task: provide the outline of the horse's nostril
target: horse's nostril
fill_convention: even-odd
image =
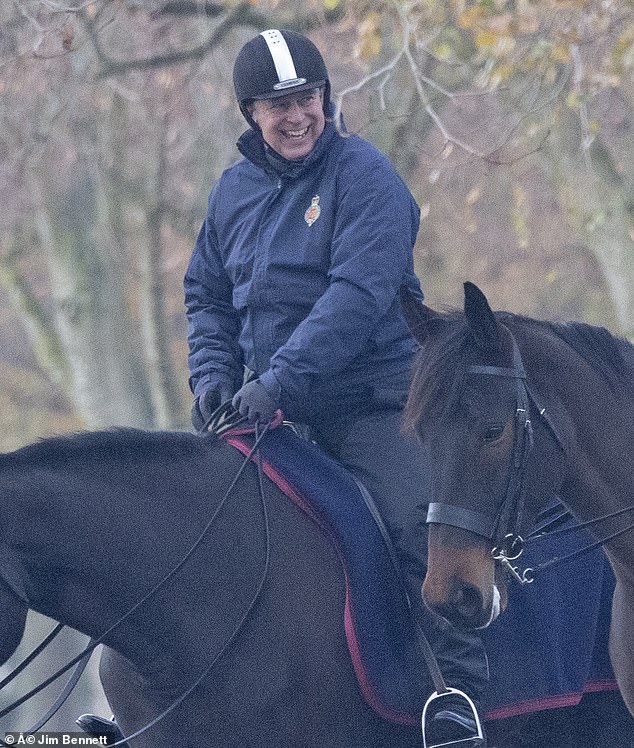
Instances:
[[[432,613],[447,621],[457,628],[463,630],[473,630],[488,625],[491,619],[491,611],[484,610],[484,597],[478,587],[463,580],[458,577],[454,577],[449,587],[444,589],[444,595],[430,595],[428,588],[424,600],[426,605]],[[438,589],[433,590],[438,593]]]
[[[481,616],[483,607],[483,598],[481,592],[475,586],[461,582],[454,589],[452,597],[452,604],[458,614],[466,620],[476,618]]]

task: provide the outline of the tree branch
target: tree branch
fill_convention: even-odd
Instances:
[[[12,248],[0,257],[0,285],[7,293],[13,307],[20,316],[28,334],[36,360],[52,382],[68,395],[70,391],[70,372],[61,341],[54,326],[50,321],[41,303],[34,293],[20,267],[19,263],[28,242],[21,243],[19,234],[15,239]]]
[[[242,2],[235,6],[218,25],[208,39],[203,43],[188,50],[181,50],[134,60],[117,61],[110,58],[100,49],[93,36],[93,39],[102,67],[96,78],[101,79],[126,73],[132,70],[147,70],[186,62],[190,60],[201,59],[207,55],[211,49],[218,45],[231,29],[240,25],[262,25],[264,16],[258,12],[247,2]]]
[[[166,2],[163,6],[153,13],[154,18],[162,15],[183,16],[194,16],[203,15],[209,17],[216,17],[222,14],[226,9],[222,4],[208,1],[203,3],[196,0],[174,0],[170,2]]]
[[[103,52],[94,33],[91,35],[102,67],[96,78],[101,79],[126,73],[132,70],[145,70],[169,66],[203,58],[224,39],[231,29],[238,26],[246,26],[258,28],[281,27],[306,32],[322,23],[322,19],[317,15],[309,15],[302,17],[280,18],[279,14],[272,15],[256,10],[250,2],[244,1],[236,5],[218,24],[208,39],[201,44],[190,49],[180,50],[141,59],[120,61],[111,58]],[[216,17],[226,9],[222,4],[206,3],[202,6],[194,2],[176,0],[165,5],[158,13],[170,13],[178,15],[188,15],[188,10],[196,8],[207,16]]]

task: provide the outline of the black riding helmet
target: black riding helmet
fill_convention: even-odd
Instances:
[[[249,103],[257,99],[271,99],[299,91],[325,87],[324,96],[324,111],[328,111],[330,86],[326,65],[317,47],[306,37],[296,32],[285,30],[270,29],[259,34],[243,46],[236,59],[233,72],[234,89],[242,112],[250,126],[258,129],[247,108]]]

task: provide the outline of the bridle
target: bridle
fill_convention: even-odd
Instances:
[[[509,330],[512,347],[512,366],[471,365],[466,370],[467,375],[479,375],[500,377],[514,380],[516,388],[513,441],[504,496],[495,516],[472,509],[435,502],[429,504],[427,522],[452,525],[475,533],[492,540],[495,549],[510,554],[506,558],[513,559],[517,544],[525,507],[525,484],[526,470],[530,454],[534,445],[532,424],[530,418],[530,403],[534,398],[527,387],[525,371],[518,345]],[[562,442],[556,430],[546,415],[545,409],[541,408],[540,414],[548,424],[560,447]]]
[[[467,375],[478,375],[495,376],[513,379],[516,384],[516,398],[514,418],[513,445],[511,454],[505,495],[495,519],[491,537],[494,543],[494,551],[515,553],[525,508],[525,477],[529,456],[534,446],[533,431],[530,415],[530,397],[526,381],[526,375],[518,345],[510,332],[513,352],[512,367],[504,367],[480,365],[472,365],[467,368]],[[557,441],[561,444],[559,437],[554,431]]]
[[[467,375],[491,376],[509,378],[516,382],[516,392],[513,445],[511,453],[505,494],[494,520],[478,512],[458,507],[435,503],[429,505],[428,522],[440,522],[471,531],[491,539],[493,543],[492,554],[494,561],[503,567],[513,579],[521,584],[533,583],[535,573],[579,557],[634,529],[634,522],[603,538],[566,555],[548,560],[534,567],[520,568],[512,563],[520,558],[526,544],[542,538],[573,533],[634,510],[634,505],[616,511],[570,527],[552,529],[571,516],[569,510],[564,510],[558,517],[530,533],[525,541],[520,532],[523,523],[526,500],[526,474],[530,454],[534,446],[533,428],[530,418],[530,408],[532,404],[564,455],[566,450],[564,441],[539,398],[529,387],[519,348],[511,331],[504,327],[510,338],[512,347],[512,366],[470,365],[466,371]]]
[[[228,488],[197,539],[177,564],[136,603],[98,637],[91,639],[85,649],[33,689],[0,711],[0,718],[4,717],[50,685],[70,669],[77,666],[73,674],[55,703],[37,723],[22,733],[31,734],[39,730],[58,710],[70,694],[79,679],[93,651],[121,624],[144,605],[180,571],[207,536],[209,531],[234,490],[246,467],[252,460],[271,425],[267,424],[260,428],[256,423],[254,444],[249,453],[245,456]],[[259,600],[269,573],[270,563],[270,526],[260,461],[256,459],[258,479],[258,492],[261,503],[265,530],[265,558],[260,580],[253,596],[231,634],[210,662],[188,688],[184,691],[165,709],[148,723],[133,733],[116,742],[112,746],[126,745],[127,741],[137,737],[158,723],[180,705],[205,679],[238,636]],[[246,419],[235,414],[228,414],[229,403],[220,406],[205,425],[217,436],[239,425]],[[63,624],[58,624],[48,636],[7,676],[0,683],[0,687],[9,683],[31,663],[61,631]],[[6,742],[0,739],[0,746],[9,746]]]

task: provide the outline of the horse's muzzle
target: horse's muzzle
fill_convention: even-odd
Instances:
[[[486,628],[498,617],[501,611],[501,597],[497,586],[493,585],[490,602],[486,602],[481,592],[477,587],[454,577],[448,599],[446,601],[432,600],[428,595],[422,594],[425,604],[433,614],[444,620],[457,629],[467,631],[478,630]]]

